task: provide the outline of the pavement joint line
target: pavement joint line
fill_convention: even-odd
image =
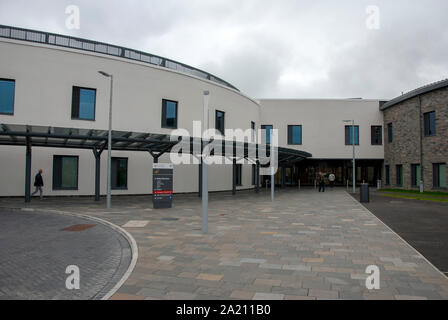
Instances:
[[[84,218],[90,220],[96,221],[105,225],[122,234],[128,242],[131,248],[131,252],[132,256],[130,264],[120,280],[100,299],[102,300],[108,300],[112,295],[116,293],[119,289],[129,277],[136,265],[138,258],[138,248],[135,240],[132,235],[122,228],[110,222],[100,218],[90,216],[83,214],[74,213],[70,212],[51,209],[42,208],[37,210],[37,212],[42,211],[46,211],[62,215],[79,217]],[[22,209],[34,209],[31,211],[36,211],[34,208],[18,207],[8,207],[0,206],[0,208],[21,210],[24,211],[28,211]]]
[[[386,224],[374,214],[366,207],[360,202],[356,199],[354,198],[352,194],[346,191],[345,192],[355,203],[363,208],[374,217],[383,225],[394,234],[409,247],[414,251],[420,255],[426,262],[440,274],[445,277],[447,277],[447,275],[445,274],[432,264],[427,258],[411,245],[397,233]]]

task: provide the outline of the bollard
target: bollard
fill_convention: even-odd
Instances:
[[[360,189],[360,202],[363,203],[368,203],[369,201],[369,184],[367,183],[362,183]]]

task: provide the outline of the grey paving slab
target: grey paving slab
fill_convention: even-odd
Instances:
[[[43,211],[25,211],[0,208],[0,299],[99,299],[109,292],[122,277],[126,271],[131,261],[131,249],[127,241],[122,234],[99,222],[73,216],[62,215]],[[80,274],[80,288],[70,290],[66,288],[66,280],[68,276],[65,269],[70,265],[78,266]]]
[[[151,196],[131,197],[113,197],[113,209],[106,211],[104,200],[96,203],[90,198],[66,199],[49,199],[29,204],[30,208],[55,208],[74,212],[82,204],[88,214],[105,219],[118,225],[124,225],[130,221],[148,221],[145,225],[125,227],[136,240],[139,247],[139,259],[133,273],[113,298],[118,299],[199,299],[213,297],[219,299],[237,298],[242,299],[401,299],[409,298],[448,299],[448,279],[430,264],[417,252],[342,189],[335,189],[321,194],[312,189],[288,189],[279,191],[274,202],[270,201],[269,193],[262,191],[257,195],[252,191],[243,191],[234,196],[224,193],[211,193],[209,200],[209,234],[201,235],[201,202],[197,195],[175,195],[172,209],[152,209]],[[366,267],[373,264],[380,269],[380,290],[368,290],[365,285]],[[25,206],[17,199],[0,199],[0,206]]]

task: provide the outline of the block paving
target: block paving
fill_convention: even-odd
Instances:
[[[211,193],[209,204],[209,234],[201,234],[201,202],[197,195],[176,195],[171,209],[152,209],[151,196],[129,196],[113,197],[112,209],[106,210],[104,200],[96,204],[91,198],[65,199],[46,199],[32,202],[29,207],[50,208],[96,216],[124,227],[136,240],[139,251],[138,263],[131,275],[111,299],[283,299],[287,300],[342,299],[383,299],[387,300],[414,299],[448,299],[448,279],[415,250],[342,189],[336,189],[320,194],[315,189],[292,188],[278,191],[274,202],[270,202],[269,193],[264,190],[257,194],[252,191],[240,191],[234,196],[227,193]],[[377,265],[380,271],[380,290],[368,290],[365,285],[366,275],[365,270],[368,265]],[[24,206],[20,199],[0,199],[0,206]]]

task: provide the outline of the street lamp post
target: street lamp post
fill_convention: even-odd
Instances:
[[[207,235],[208,231],[208,168],[207,161],[204,150],[206,146],[204,145],[201,151],[202,155],[202,233]],[[202,129],[204,133],[208,130],[209,116],[209,111],[208,107],[209,103],[209,91],[203,91],[203,127]],[[201,139],[205,136],[203,134],[201,138]]]
[[[352,123],[351,127],[352,131],[352,136],[353,156],[352,163],[353,161],[352,173],[353,183],[352,181],[353,192],[355,195],[356,191],[356,174],[355,155],[355,129],[354,120],[344,120],[345,123],[350,122]]]
[[[97,71],[102,75],[110,78],[110,99],[109,112],[108,135],[108,145],[107,168],[107,208],[111,208],[111,156],[112,134],[112,103],[113,81],[113,75],[107,73],[103,71]]]

